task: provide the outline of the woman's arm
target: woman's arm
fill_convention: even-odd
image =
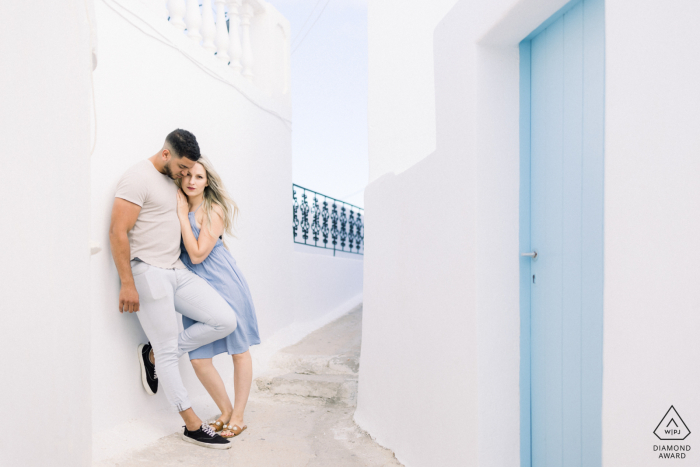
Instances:
[[[218,238],[223,232],[223,213],[219,206],[213,205],[211,228],[207,228],[203,223],[200,231],[199,240],[195,237],[188,219],[189,208],[186,197],[179,189],[177,193],[178,201],[178,217],[180,221],[183,242],[193,264],[198,264],[206,259],[214,247]]]

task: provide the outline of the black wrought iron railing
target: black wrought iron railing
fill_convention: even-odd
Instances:
[[[293,184],[293,234],[295,243],[321,248],[337,251],[355,254],[364,255],[364,238],[363,209],[345,202]]]

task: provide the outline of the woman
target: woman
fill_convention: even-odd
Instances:
[[[229,336],[199,348],[189,353],[191,362],[198,377],[221,411],[221,416],[211,425],[222,437],[229,438],[236,436],[248,427],[244,423],[244,412],[250,391],[252,379],[252,361],[248,347],[260,343],[256,316],[249,288],[234,259],[222,240],[223,233],[231,235],[233,221],[237,213],[237,206],[225,189],[220,178],[207,158],[202,156],[185,177],[177,182],[183,192],[178,191],[178,212],[182,233],[181,260],[193,272],[206,280],[228,303],[236,313],[237,327]],[[212,362],[212,356],[225,352],[232,356],[234,368],[234,382],[235,398],[233,407],[226,391],[224,383]],[[183,315],[183,324],[186,329],[196,322]]]

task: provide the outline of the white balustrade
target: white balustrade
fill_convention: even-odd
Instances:
[[[230,66],[236,74],[240,74],[242,69],[241,58],[243,53],[242,49],[240,33],[240,9],[242,4],[242,0],[228,0],[229,10],[229,46]]]
[[[234,75],[241,76],[252,82],[254,78],[254,61],[253,38],[258,36],[253,29],[259,27],[269,29],[269,20],[253,21],[256,15],[267,13],[268,7],[264,0],[154,0],[154,5],[158,4],[166,9],[171,23],[174,27],[182,31],[186,30],[186,35],[205,49],[210,54],[215,53],[218,60],[224,64],[228,64]],[[281,45],[285,51],[284,63],[278,65],[287,76],[289,41],[287,35],[283,34]],[[269,70],[270,65],[266,62],[270,57],[263,48],[260,59],[262,70]],[[275,23],[275,47],[279,47],[280,36],[276,33],[281,24]],[[258,84],[262,86],[269,85],[269,80],[262,79]],[[277,92],[287,93],[286,82]]]
[[[170,21],[177,29],[184,30],[186,26],[184,22],[183,18],[185,14],[185,0],[168,0],[167,5],[170,17]]]
[[[243,10],[241,15],[242,49],[243,52],[241,62],[243,68],[242,73],[250,82],[253,78],[252,66],[253,64],[253,55],[251,46],[250,33],[251,18],[253,17],[254,13],[253,6],[247,1],[243,6]]]
[[[218,59],[227,64],[229,60],[229,56],[227,50],[229,45],[229,41],[225,15],[225,10],[226,0],[215,0],[216,8],[216,51]]]
[[[185,20],[187,28],[187,36],[198,43],[201,41],[202,37],[199,30],[202,22],[202,19],[199,7],[199,0],[187,0],[187,4]]]
[[[214,43],[216,32],[216,28],[213,13],[211,0],[203,0],[202,9],[202,23],[200,31],[202,36],[202,47],[206,50],[213,54],[216,51],[216,47]]]
[[[161,14],[163,18],[167,20],[168,19],[170,15],[168,7],[169,0],[156,0],[156,2],[159,6],[157,7],[157,11],[160,16]]]

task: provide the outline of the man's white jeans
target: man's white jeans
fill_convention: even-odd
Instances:
[[[191,407],[178,367],[179,357],[190,351],[226,336],[233,332],[237,325],[235,313],[225,300],[204,280],[187,269],[162,269],[134,260],[131,264],[135,285],[139,296],[140,310],[136,313],[143,329],[153,347],[159,384],[165,393],[167,400],[181,412]],[[178,334],[178,325],[176,311],[198,322]]]

